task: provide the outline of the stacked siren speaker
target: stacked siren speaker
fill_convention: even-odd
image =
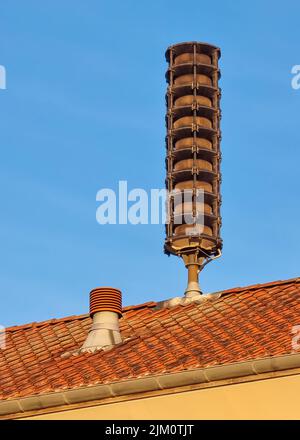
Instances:
[[[168,86],[166,96],[167,113],[166,118],[167,133],[166,140],[166,167],[167,171],[166,184],[168,192],[168,220],[166,228],[165,253],[184,257],[185,263],[200,262],[220,255],[222,243],[220,236],[221,219],[220,212],[221,199],[220,194],[220,162],[221,158],[220,149],[220,98],[221,94],[218,84],[220,76],[218,65],[220,54],[219,48],[208,44],[196,42],[175,44],[166,50],[166,59],[169,65],[166,75]],[[182,193],[190,193],[190,200],[186,203]],[[200,191],[202,195],[200,202],[198,195]],[[183,196],[178,198],[178,194]]]

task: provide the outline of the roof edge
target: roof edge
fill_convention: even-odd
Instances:
[[[288,355],[256,359],[242,362],[196,369],[187,370],[175,373],[161,374],[116,382],[108,384],[100,384],[92,386],[57,392],[35,395],[28,397],[0,401],[0,419],[29,417],[33,413],[37,415],[45,413],[74,409],[74,405],[83,404],[87,406],[93,406],[113,400],[118,401],[118,398],[139,398],[142,393],[147,393],[159,392],[167,394],[170,389],[177,388],[179,393],[185,391],[184,387],[197,386],[208,388],[223,385],[222,381],[230,380],[230,384],[236,379],[241,379],[235,381],[259,380],[273,377],[277,373],[278,377],[284,375],[284,370],[294,374],[293,369],[300,369],[300,352]],[[142,397],[148,397],[143,394]]]

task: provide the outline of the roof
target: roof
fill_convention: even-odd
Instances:
[[[278,356],[292,353],[291,340],[292,326],[300,324],[300,278],[288,280],[231,289],[204,297],[200,304],[179,305],[171,308],[162,308],[159,303],[149,302],[141,305],[125,307],[120,322],[121,333],[124,338],[124,342],[110,350],[93,353],[71,354],[81,347],[92,324],[89,315],[74,316],[6,328],[6,348],[0,351],[0,399],[12,399],[113,382],[152,375],[176,372],[273,356]]]

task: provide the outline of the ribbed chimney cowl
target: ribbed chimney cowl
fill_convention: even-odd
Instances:
[[[94,352],[101,349],[111,347],[122,342],[119,326],[119,319],[122,315],[122,295],[120,290],[110,287],[100,287],[93,289],[90,293],[90,315],[92,319],[92,326],[84,343],[80,351],[83,352]]]

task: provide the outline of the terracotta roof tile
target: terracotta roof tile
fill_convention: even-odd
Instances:
[[[71,353],[81,347],[92,321],[88,315],[74,316],[6,328],[6,348],[0,351],[0,399],[14,398],[74,388],[101,383],[107,383],[131,378],[223,364],[270,356],[284,355],[292,352],[291,343],[291,329],[293,325],[300,325],[300,278],[295,279],[235,288],[214,294],[199,304],[182,305],[172,308],[159,308],[159,303],[152,302],[124,308],[120,323],[121,331],[125,341],[109,351],[100,351],[93,354],[86,353],[64,357],[67,351]]]

